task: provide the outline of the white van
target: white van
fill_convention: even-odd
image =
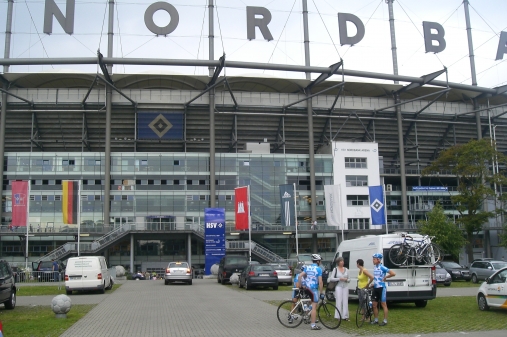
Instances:
[[[436,283],[435,268],[433,264],[428,265],[423,263],[401,267],[392,264],[388,257],[388,253],[391,246],[402,242],[401,232],[392,234],[374,235],[362,236],[358,238],[341,242],[336,253],[334,262],[338,256],[343,257],[346,266],[349,270],[350,283],[349,284],[349,298],[358,298],[356,293],[358,270],[356,262],[359,259],[364,260],[364,267],[373,274],[373,264],[372,255],[376,253],[383,253],[383,258],[382,263],[387,267],[395,272],[396,276],[388,280],[387,285],[387,302],[414,302],[417,307],[425,307],[428,300],[436,298]],[[418,234],[409,234],[416,240],[422,240],[423,236]]]
[[[107,267],[106,259],[102,256],[85,256],[81,257],[74,257],[68,259],[65,272],[65,286],[67,295],[71,295],[73,291],[92,290],[98,290],[102,293],[112,288],[114,282]]]

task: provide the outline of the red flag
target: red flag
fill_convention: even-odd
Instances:
[[[249,216],[248,193],[248,187],[240,187],[235,189],[235,230],[245,230],[249,228]]]
[[[28,195],[28,181],[12,181],[12,226],[24,227],[27,225]]]

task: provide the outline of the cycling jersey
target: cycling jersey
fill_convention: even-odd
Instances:
[[[318,290],[319,286],[319,276],[322,277],[322,269],[317,264],[313,263],[312,265],[307,265],[302,268],[302,272],[303,270],[305,272],[307,276],[306,281],[306,286],[311,289],[314,290]]]
[[[386,286],[384,281],[383,280],[384,278],[390,270],[390,269],[386,267],[379,263],[378,265],[374,266],[373,272],[374,280],[374,288],[382,288]]]

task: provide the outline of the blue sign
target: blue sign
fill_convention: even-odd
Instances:
[[[413,186],[412,189],[412,191],[444,191],[444,192],[448,191],[448,187],[442,186]]]
[[[211,272],[210,269],[213,264],[219,263],[220,259],[225,255],[225,208],[205,208],[204,220],[205,222],[205,230],[204,234],[205,238],[205,274],[210,276]]]
[[[369,186],[370,206],[372,222],[372,225],[386,225],[385,214],[385,210],[383,190],[382,186]]]
[[[138,112],[138,139],[183,139],[183,130],[184,128],[183,113],[179,112],[166,113],[152,112]]]

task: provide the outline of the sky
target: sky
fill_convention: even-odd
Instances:
[[[343,60],[345,69],[393,74],[388,7],[385,0],[308,0],[310,53],[310,66],[326,67]],[[214,22],[215,26],[214,53],[216,60],[225,52],[227,60],[278,64],[305,65],[303,29],[302,0],[215,0]],[[394,12],[399,74],[416,78],[448,67],[448,81],[456,83],[472,84],[463,0],[394,0]],[[179,24],[173,32],[166,36],[156,36],[145,26],[144,17],[146,9],[156,1],[119,1],[115,2],[113,56],[124,58],[146,58],[208,60],[208,15],[207,0],[168,0],[178,10]],[[76,0],[74,30],[72,35],[66,34],[56,19],[53,19],[53,34],[43,34],[45,0],[18,0],[14,4],[11,50],[10,58],[95,57],[98,49],[107,57],[107,0]],[[470,14],[478,86],[495,87],[507,84],[507,54],[500,60],[495,60],[501,31],[507,31],[507,0],[470,0]],[[257,28],[255,40],[247,40],[246,6],[266,7],[273,16],[268,26],[273,37],[273,41],[266,41]],[[365,26],[365,37],[354,46],[340,45],[338,22],[338,13],[349,13],[358,17]],[[116,65],[112,73],[144,73],[208,75],[208,68],[164,66],[130,66]],[[438,54],[425,52],[422,21],[438,22],[445,28],[446,49]],[[64,71],[95,73],[99,71],[96,65],[33,66],[11,66],[9,72],[60,72]],[[305,78],[305,74],[301,73],[226,68],[222,74],[239,76],[243,75],[291,78]],[[0,0],[0,53],[4,54],[7,0]],[[152,18],[158,26],[166,26],[172,18],[167,12],[157,11]],[[55,0],[65,16],[66,1]],[[348,24],[349,35],[355,35],[355,26]],[[370,79],[351,78],[352,81],[375,81]],[[445,74],[437,79],[445,81]],[[320,74],[312,74],[313,80]]]

